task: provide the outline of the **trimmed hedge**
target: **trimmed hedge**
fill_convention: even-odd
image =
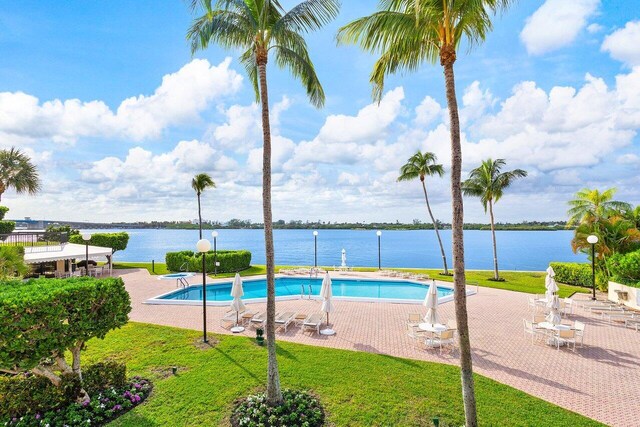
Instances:
[[[11,221],[0,221],[0,234],[8,234],[12,233],[15,228],[15,222]]]
[[[234,251],[228,250],[217,250],[217,261],[221,264],[217,269],[217,273],[227,273],[241,271],[249,268],[251,264],[251,252],[246,250],[238,250]],[[182,251],[180,252],[168,252],[165,257],[165,260],[168,270],[177,272],[181,270],[185,264],[188,271],[195,272],[202,272],[202,254],[191,251]],[[205,259],[207,272],[214,272],[214,251],[209,251],[206,255]]]
[[[636,287],[640,287],[640,250],[624,254],[613,254],[608,260],[607,264],[612,275],[613,280],[624,284]]]
[[[95,337],[103,339],[109,331],[122,326],[128,322],[128,314],[131,310],[130,299],[121,278],[98,279],[84,277],[80,278],[32,280],[25,282],[15,280],[0,282],[0,368],[29,370],[35,368],[46,358],[55,358]]]
[[[129,238],[129,234],[125,232],[117,232],[115,233],[93,233],[89,242],[90,245],[112,248],[112,252],[114,253],[119,250],[125,250],[128,244]],[[70,236],[69,241],[71,243],[80,244],[84,245],[86,243],[80,234],[75,234]]]
[[[0,206],[0,220],[3,220],[6,214],[10,209],[8,207],[4,206]]]
[[[580,263],[553,262],[549,264],[554,270],[556,275],[555,277],[556,281],[569,285],[585,287],[592,287],[592,272],[590,264]]]

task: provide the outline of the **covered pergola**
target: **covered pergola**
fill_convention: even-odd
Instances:
[[[89,260],[103,259],[107,260],[109,268],[109,274],[111,274],[112,264],[112,248],[87,245],[89,246],[71,243],[66,243],[58,246],[31,246],[25,247],[24,261],[29,264],[41,264],[45,263],[56,262],[55,272],[66,272],[71,270],[71,260],[84,260],[87,256],[87,248]]]

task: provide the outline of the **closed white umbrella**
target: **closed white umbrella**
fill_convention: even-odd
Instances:
[[[329,313],[334,311],[334,307],[332,301],[332,282],[329,273],[327,272],[322,282],[322,286],[320,291],[320,295],[323,300],[321,308],[321,311],[327,314],[327,327],[329,324]],[[326,335],[334,335],[336,332],[328,327],[320,331],[321,334]]]
[[[235,333],[244,331],[246,329],[243,327],[238,325],[239,317],[239,313],[245,309],[245,306],[241,299],[244,294],[243,289],[243,285],[242,280],[239,274],[240,273],[236,273],[233,283],[231,291],[231,295],[233,299],[231,303],[231,309],[236,312],[236,325],[230,330]]]
[[[343,248],[341,252],[341,267],[345,267],[347,266],[346,261],[346,250]]]
[[[438,301],[437,287],[435,281],[435,279],[430,286],[424,301],[423,305],[427,307],[427,313],[424,318],[425,322],[431,325],[439,324],[437,311]]]
[[[552,267],[550,266],[546,269],[547,274],[545,278],[545,287],[548,293],[552,294],[558,291],[560,289],[559,288],[555,280],[555,273]]]
[[[560,306],[558,297],[556,293],[559,289],[559,288],[555,280],[555,273],[552,267],[550,265],[546,271],[547,275],[545,279],[545,283],[547,302],[547,306],[549,309],[549,313],[545,320],[554,325],[557,325],[561,323],[561,316],[559,310]]]

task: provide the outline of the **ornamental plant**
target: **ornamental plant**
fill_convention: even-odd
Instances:
[[[125,250],[128,244],[129,238],[129,234],[125,232],[118,232],[114,233],[93,233],[89,242],[90,245],[112,248],[112,254],[120,250]],[[71,243],[80,244],[84,245],[86,243],[80,234],[75,234],[70,236],[69,241]]]
[[[283,403],[278,406],[272,406],[267,403],[266,393],[262,392],[243,399],[237,402],[231,416],[231,426],[236,427],[256,427],[260,426],[285,427],[315,427],[324,425],[325,414],[318,399],[312,395],[302,391],[282,389]]]
[[[29,370],[35,374],[45,377],[58,387],[61,383],[59,372],[63,374],[74,373],[82,382],[81,352],[87,341],[93,338],[103,339],[109,331],[120,327],[127,323],[128,315],[131,310],[129,295],[125,289],[122,279],[118,278],[99,279],[85,277],[61,280],[51,279],[32,280],[25,283],[18,281],[0,282],[0,370],[17,373]],[[83,388],[80,395],[85,400],[90,398]],[[67,360],[65,354],[67,350],[71,355],[71,365]],[[52,361],[56,368],[49,364],[45,361]]]

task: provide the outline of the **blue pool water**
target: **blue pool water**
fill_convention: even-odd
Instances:
[[[344,297],[376,299],[424,300],[428,290],[428,285],[402,281],[394,281],[343,279],[332,279],[332,289],[334,297]],[[322,279],[296,278],[277,278],[275,282],[276,297],[300,296],[302,286],[307,296],[311,285],[311,295],[318,296],[321,288]],[[188,301],[202,301],[202,286],[191,286],[184,289],[178,290],[157,298],[161,300]],[[245,281],[243,284],[244,294],[243,300],[266,298],[266,279]],[[231,282],[207,285],[207,301],[231,301]],[[438,297],[442,298],[453,294],[452,289],[438,287]]]

